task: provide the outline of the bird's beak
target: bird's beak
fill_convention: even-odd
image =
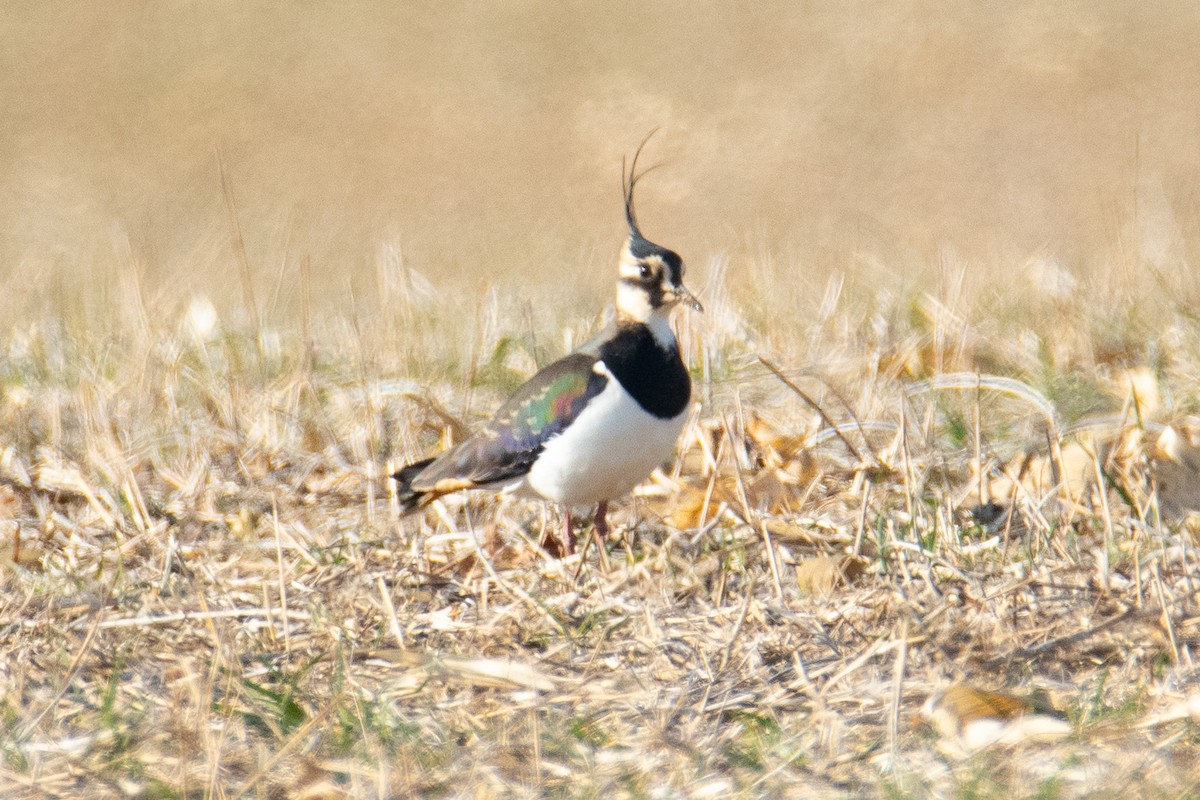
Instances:
[[[703,312],[703,307],[699,300],[683,285],[673,287],[678,302],[681,302],[696,311]]]

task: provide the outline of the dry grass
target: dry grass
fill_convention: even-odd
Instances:
[[[1200,797],[1196,508],[1200,502],[1200,289],[1196,280],[1200,6],[1181,0],[1147,6],[1113,0],[1005,5],[899,0],[883,4],[509,3],[453,9],[442,3],[43,3],[7,7],[0,67],[0,557],[0,797],[290,797]],[[595,331],[622,229],[617,191],[621,155],[658,124],[652,157],[665,162],[638,200],[649,236],[683,252],[708,313],[679,320],[698,408],[677,460],[619,508],[606,550],[558,563],[537,547],[556,510],[483,496],[448,498],[422,518],[397,519],[386,472],[479,421],[525,376]],[[1059,713],[1069,731],[1048,741],[1008,727],[1004,742],[981,746],[972,719],[937,714],[988,705]]]
[[[28,322],[4,339],[0,527],[4,537],[0,792],[7,796],[287,797],[502,796],[704,796],[1057,797],[1190,796],[1197,791],[1196,727],[1174,708],[1196,694],[1197,554],[1192,529],[1161,513],[1151,471],[1158,429],[1199,400],[1196,324],[1172,310],[1102,354],[1096,344],[1106,318],[1078,293],[1059,298],[1054,313],[994,313],[975,328],[964,298],[951,307],[930,294],[881,302],[844,285],[802,337],[764,336],[739,313],[715,268],[704,296],[710,313],[684,321],[684,341],[698,378],[698,414],[677,463],[625,504],[603,559],[552,561],[536,545],[555,511],[481,496],[449,498],[422,518],[396,519],[384,468],[433,449],[458,415],[484,413],[536,360],[524,315],[493,296],[495,323],[440,353],[442,379],[429,394],[396,377],[432,369],[403,349],[369,348],[422,313],[412,301],[365,320],[306,317],[292,327],[254,333],[197,302],[176,322],[161,325],[137,314],[102,331],[65,318]],[[1066,740],[1009,744],[965,755],[920,722],[918,711],[930,692],[954,683],[1046,692],[1072,725]],[[1135,409],[1119,369],[1144,364],[1159,402],[1142,389]],[[1010,512],[993,519],[971,517],[982,486]],[[757,361],[768,341],[789,387]],[[1058,336],[1060,319],[1076,320],[1070,337]]]

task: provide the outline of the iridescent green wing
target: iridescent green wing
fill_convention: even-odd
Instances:
[[[517,478],[527,473],[549,439],[560,433],[577,418],[588,402],[605,388],[609,379],[593,370],[597,357],[577,351],[547,366],[519,388],[482,430],[443,455],[421,473],[414,486],[422,490],[436,486],[439,481],[465,480],[479,486]]]

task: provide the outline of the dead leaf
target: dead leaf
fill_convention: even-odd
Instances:
[[[805,436],[785,433],[755,412],[751,412],[745,424],[745,433],[761,455],[765,464],[777,467],[794,458],[806,449]]]
[[[716,469],[716,457],[725,436],[724,424],[708,420],[699,420],[680,441],[679,454],[680,474],[708,478]]]
[[[501,534],[499,526],[494,523],[484,525],[484,536],[482,544],[483,549],[495,569],[504,571],[516,568],[532,562],[534,558],[533,554],[527,547],[519,547],[506,541]]]
[[[650,507],[673,527],[679,530],[694,530],[711,521],[724,512],[727,507],[741,507],[735,500],[736,490],[731,479],[722,477],[716,479],[710,493],[707,481],[690,482],[683,485],[682,489],[676,494],[654,501]]]
[[[818,545],[825,541],[825,537],[815,535],[809,528],[776,518],[770,518],[765,521],[767,531],[775,541],[781,544],[789,544]]]
[[[1090,447],[1078,441],[1069,441],[1061,447],[1061,461],[1058,465],[1045,452],[1031,450],[1020,453],[1012,459],[998,477],[991,481],[989,487],[990,498],[1006,502],[1020,498],[1024,494],[1038,500],[1064,488],[1071,498],[1079,500],[1095,481],[1095,457]],[[1020,483],[1019,489],[1014,482]]]
[[[1034,692],[1027,696],[963,685],[954,685],[931,695],[922,709],[921,714],[940,734],[944,748],[956,755],[965,756],[989,746],[1000,744],[1009,745],[1027,741],[1046,741],[1061,738],[1071,732],[1071,727],[1053,707],[1044,693]]]
[[[796,575],[799,588],[806,593],[814,595],[828,595],[835,589],[854,583],[865,573],[867,564],[865,559],[851,555],[823,556],[802,560],[796,567]]]
[[[752,509],[765,512],[772,515],[784,514],[792,510],[791,501],[796,493],[796,484],[788,473],[775,469],[764,469],[750,480],[746,485],[747,501]]]
[[[291,791],[291,796],[299,800],[339,800],[349,796],[345,788],[337,785],[332,778],[331,774],[319,764],[307,757],[301,759],[295,784]]]

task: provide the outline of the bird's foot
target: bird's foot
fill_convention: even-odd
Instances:
[[[576,542],[571,515],[568,510],[564,515],[563,529],[560,537],[555,537],[548,530],[539,545],[553,558],[561,559],[574,553]]]
[[[610,567],[605,546],[610,529],[607,520],[607,501],[602,501],[597,505],[592,530],[581,554],[579,569],[576,574],[577,579],[586,560],[588,544],[595,539],[602,571],[608,572]]]

